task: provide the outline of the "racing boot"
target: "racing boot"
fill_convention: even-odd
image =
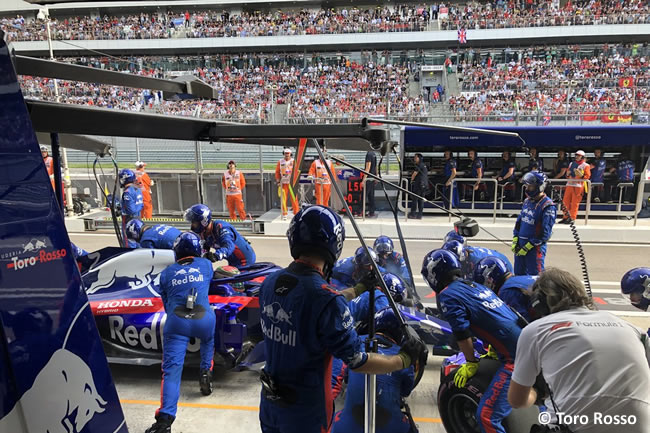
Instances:
[[[155,415],[156,421],[152,426],[145,431],[145,433],[171,433],[171,426],[175,418],[175,417],[163,413],[159,413]]]
[[[212,380],[212,370],[208,369],[201,369],[199,381],[201,393],[206,396],[211,394],[213,389]]]

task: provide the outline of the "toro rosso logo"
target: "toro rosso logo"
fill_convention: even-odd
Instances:
[[[46,263],[51,261],[58,260],[66,256],[67,252],[65,249],[61,249],[50,252],[47,252],[42,250],[35,256],[24,258],[12,257],[12,262],[7,264],[7,269],[13,269],[16,271],[30,267],[31,267],[39,263]]]
[[[46,245],[45,240],[32,239],[31,241],[26,244],[23,245],[23,253],[28,252],[39,250],[46,247]]]

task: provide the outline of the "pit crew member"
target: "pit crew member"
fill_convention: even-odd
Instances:
[[[369,287],[374,287],[376,281],[370,276],[365,282],[340,292],[333,289],[327,283],[331,270],[343,247],[345,233],[342,220],[329,208],[316,205],[304,208],[293,218],[287,233],[293,262],[286,268],[267,277],[260,288],[261,327],[263,332],[266,364],[261,376],[263,386],[260,407],[260,422],[263,433],[319,433],[329,430],[333,417],[333,407],[330,378],[332,354],[346,363],[351,370],[361,373],[384,374],[410,367],[413,360],[419,359],[426,349],[412,329],[407,328],[401,349],[395,356],[363,352],[362,343],[353,327],[353,321],[346,301],[358,296]]]
[[[191,230],[195,233],[199,234],[205,242],[203,246],[205,251],[204,257],[214,262],[222,260],[227,260],[229,265],[239,268],[245,266],[254,264],[256,260],[256,255],[250,243],[235,228],[225,221],[217,220],[212,220],[211,210],[205,204],[196,204],[185,211],[185,220],[191,223]],[[213,253],[210,248],[216,248]]]
[[[452,252],[460,261],[462,268],[462,275],[467,279],[472,279],[474,270],[479,261],[486,257],[498,257],[505,263],[509,271],[512,272],[513,270],[511,263],[503,254],[495,250],[481,247],[469,246],[465,246],[458,241],[452,240],[442,245],[442,249]]]
[[[378,263],[377,253],[371,248],[368,249],[370,253],[370,258],[363,247],[359,247],[355,252],[356,255],[337,261],[332,271],[331,284],[337,288],[341,289],[351,287],[358,283],[365,275],[372,272],[372,267],[371,260]],[[380,272],[385,273],[384,269],[380,267]]]
[[[579,150],[575,154],[575,160],[570,163],[566,178],[570,179],[567,184],[563,200],[567,212],[563,211],[563,217],[559,224],[567,224],[571,220],[576,221],[580,203],[587,186],[584,180],[591,179],[591,166],[585,162],[585,151]]]
[[[529,322],[532,320],[530,310],[531,288],[537,277],[527,275],[515,276],[508,270],[506,265],[501,259],[494,257],[487,257],[479,261],[474,270],[473,281],[489,288],[495,292],[499,298],[516,311]]]
[[[469,379],[477,373],[478,361],[475,356],[472,338],[472,334],[492,346],[502,364],[480,400],[476,415],[479,426],[483,433],[492,432],[506,433],[501,421],[510,414],[511,408],[507,401],[507,393],[514,362],[518,339],[521,329],[517,322],[517,316],[493,291],[477,283],[461,279],[461,265],[456,255],[446,250],[439,249],[431,252],[425,256],[422,266],[422,275],[427,283],[436,293],[442,314],[449,322],[459,346],[467,361],[455,372],[454,383],[457,387],[464,387]]]
[[[410,394],[414,386],[414,367],[410,367],[387,374],[377,376],[377,391],[376,408],[383,415],[376,418],[376,433],[417,433],[417,429],[411,418],[401,410],[402,400]],[[365,402],[365,375],[353,371],[348,374],[348,383],[344,406],[342,410],[336,413],[331,433],[364,433],[363,416],[363,410]],[[398,354],[401,349],[398,344],[401,339],[400,324],[391,307],[386,307],[376,312],[374,320],[379,354],[391,356]],[[365,340],[368,336],[362,336],[361,340]]]
[[[515,265],[514,269],[516,275],[537,275],[544,270],[544,265],[547,247],[547,243],[552,235],[552,229],[556,219],[556,207],[552,200],[544,193],[547,180],[546,175],[540,172],[531,172],[524,175],[523,182],[527,197],[522,206],[522,210],[516,221],[513,233],[513,239],[511,248],[514,254]]]
[[[129,169],[124,169],[119,171],[119,179],[120,185],[123,191],[121,203],[122,225],[122,230],[124,238],[127,238],[126,229],[126,225],[131,219],[140,219],[140,214],[143,208],[143,197],[139,188],[135,185],[136,179],[135,173]]]
[[[163,352],[161,398],[161,406],[155,413],[156,422],[144,433],[170,433],[172,424],[175,418],[180,391],[180,382],[188,343],[192,337],[200,339],[200,371],[199,380],[200,390],[203,395],[209,395],[212,391],[212,366],[214,351],[215,316],[208,301],[209,286],[213,275],[212,263],[208,260],[200,257],[202,249],[199,237],[195,233],[185,232],[177,238],[173,247],[177,262],[170,265],[160,274],[160,292],[167,316],[163,331]]]
[[[140,248],[163,249],[172,249],[176,238],[181,235],[181,231],[172,226],[161,224],[153,226],[146,225],[140,220],[131,220],[126,224],[127,236],[130,240],[139,243]]]
[[[377,254],[378,260],[378,264],[387,271],[396,275],[406,282],[410,281],[410,274],[406,264],[406,262],[402,255],[394,250],[394,243],[390,237],[383,235],[376,238],[373,245],[373,248]]]
[[[538,392],[550,391],[550,397],[546,399],[546,406],[553,408],[553,413],[565,416],[551,415],[550,423],[567,426],[573,433],[608,433],[614,431],[633,433],[646,432],[650,421],[650,348],[646,334],[638,328],[608,312],[594,311],[592,303],[580,281],[570,273],[556,268],[549,268],[540,275],[533,287],[533,305],[542,317],[523,328],[518,344],[526,350],[517,351],[508,400],[514,408],[531,406],[538,399]],[[548,386],[534,386],[541,372]],[[617,426],[607,419],[611,417],[619,420]]]

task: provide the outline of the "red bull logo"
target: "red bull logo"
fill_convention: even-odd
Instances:
[[[296,346],[296,331],[290,329],[286,332],[278,325],[284,323],[293,326],[291,319],[292,313],[291,311],[287,313],[277,301],[263,307],[260,321],[262,330],[266,337],[271,340],[276,342],[294,347]],[[271,322],[269,327],[265,322],[265,317]]]
[[[23,431],[23,417],[26,423],[28,431],[58,433],[81,432],[89,421],[97,414],[104,412],[107,403],[98,392],[90,368],[80,357],[65,349],[58,349],[52,356],[45,366],[36,377],[32,387],[24,393],[20,400],[8,414],[0,420],[0,432],[18,432]],[[21,413],[33,414],[25,419]],[[52,392],[56,392],[56,398],[51,398]]]

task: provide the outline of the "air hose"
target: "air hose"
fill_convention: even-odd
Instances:
[[[578,232],[577,228],[575,225],[575,221],[569,216],[568,221],[569,221],[569,225],[574,241],[578,254],[582,275],[585,286],[585,288],[590,299],[593,298],[592,292],[585,254]],[[565,215],[570,215],[569,211],[554,189],[552,189],[553,196],[552,200],[558,204]]]
[[[110,200],[100,182],[97,172],[96,167],[99,162],[99,156],[97,156],[93,164],[93,173],[97,184],[102,193],[111,212],[112,220],[118,243],[122,247],[126,247],[126,244],[119,226],[116,211],[115,212],[116,194],[119,175],[118,170],[118,166],[114,158],[111,155],[111,160],[115,169],[115,180]],[[103,176],[107,176],[104,173],[103,168],[100,163],[100,168]]]

